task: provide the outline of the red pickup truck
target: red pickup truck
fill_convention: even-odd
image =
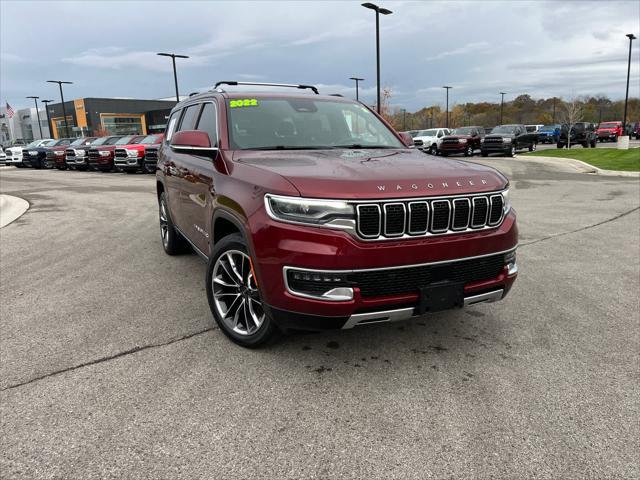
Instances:
[[[617,138],[623,135],[622,128],[622,121],[615,121],[611,122],[600,123],[596,131],[598,140],[599,142],[610,141],[617,142]]]
[[[106,142],[98,147],[90,149],[88,156],[89,168],[92,170],[97,170],[105,172],[111,172],[114,168],[114,153],[116,149],[122,146],[141,141],[145,137],[141,135],[130,135],[122,137],[116,137],[114,141],[110,142]]]
[[[126,145],[119,145],[115,150],[115,156],[114,160],[116,168],[124,171],[127,173],[135,173],[140,170],[144,173],[155,173],[157,156],[156,156],[149,162],[146,161],[146,153],[150,147],[157,147],[163,140],[165,134],[153,134],[147,136],[136,142]]]

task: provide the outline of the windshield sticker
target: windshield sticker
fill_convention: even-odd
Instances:
[[[258,106],[258,102],[257,99],[241,99],[237,100],[230,100],[229,104],[231,109],[232,108],[245,107]]]

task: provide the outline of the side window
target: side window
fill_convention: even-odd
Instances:
[[[167,142],[171,140],[172,135],[175,130],[176,123],[180,115],[181,111],[182,110],[178,110],[171,115],[169,121],[167,125],[165,138]]]
[[[213,147],[218,145],[217,122],[217,112],[216,105],[212,103],[205,103],[203,107],[197,127],[197,130],[204,131],[208,133],[212,148]]]
[[[191,130],[195,129],[196,122],[201,105],[202,104],[196,104],[186,108],[179,127],[177,131]]]
[[[441,138],[443,135],[443,131],[441,130],[439,130],[437,134],[437,138]]]

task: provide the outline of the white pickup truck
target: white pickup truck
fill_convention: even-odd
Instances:
[[[450,129],[446,128],[430,128],[432,129],[420,130],[414,138],[414,145],[420,150],[433,155],[437,155],[439,151],[439,146],[441,143],[443,137],[450,134]]]
[[[18,145],[6,148],[5,151],[7,157],[5,161],[7,165],[14,165],[17,167],[23,167],[23,150],[26,149],[40,147],[40,146],[45,147],[52,145],[57,141],[53,139],[38,139],[40,140],[35,140],[25,146],[23,145]]]

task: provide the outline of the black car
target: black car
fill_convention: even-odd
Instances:
[[[570,130],[568,124],[562,124],[560,134],[557,144],[557,148],[560,149],[566,147],[571,148],[571,146],[578,144],[585,148],[596,148],[597,137],[595,124],[587,122],[577,122],[572,125]]]
[[[492,129],[491,133],[486,135],[481,141],[481,153],[483,157],[487,157],[491,153],[499,153],[510,157],[514,156],[517,150],[526,148],[530,151],[534,151],[537,145],[538,137],[536,132],[528,132],[525,125],[517,124],[503,125],[497,126]]]
[[[51,147],[68,146],[74,139],[64,138],[64,139],[60,139],[49,145],[45,146],[40,146],[33,148],[23,149],[23,165],[38,169],[49,168],[53,168],[54,164],[51,160],[47,158],[47,153]]]

